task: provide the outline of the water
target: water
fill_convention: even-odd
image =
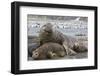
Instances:
[[[69,35],[74,36],[78,34],[85,34],[87,37],[87,32],[89,31],[85,28],[77,28],[79,29],[72,27],[74,28],[58,28],[59,31],[66,35]],[[28,33],[29,36],[38,36],[40,29],[39,27],[35,28],[29,28]]]

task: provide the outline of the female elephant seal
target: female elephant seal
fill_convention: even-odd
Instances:
[[[64,47],[61,45],[57,43],[53,43],[49,42],[50,43],[46,43],[41,46],[32,52],[32,55],[33,59],[39,60],[46,59],[53,59],[61,57],[64,57],[66,55],[66,51]]]

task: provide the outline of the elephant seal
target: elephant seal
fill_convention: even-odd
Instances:
[[[64,47],[61,45],[57,43],[56,43],[48,42],[50,43],[46,43],[42,45],[38,48],[32,52],[32,58],[36,60],[49,59],[53,59],[63,57],[66,55],[66,51]]]
[[[46,24],[41,27],[39,36],[40,40],[40,45],[43,45],[44,43],[51,42],[57,43],[62,45],[66,50],[67,55],[76,55],[77,53],[73,48],[73,46],[80,46],[78,40],[70,36],[65,35],[56,29],[51,23],[48,23]]]

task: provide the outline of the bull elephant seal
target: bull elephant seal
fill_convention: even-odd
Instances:
[[[32,55],[33,59],[39,60],[46,59],[53,59],[63,57],[66,55],[66,51],[65,48],[61,45],[57,43],[56,43],[48,42],[50,43],[46,43],[41,46],[32,52]]]
[[[62,47],[63,45],[66,50],[67,55],[73,55],[78,54],[71,48],[74,46],[78,46],[76,44],[80,43],[78,41],[78,40],[70,36],[67,36],[60,32],[56,29],[54,27],[51,23],[48,23],[46,24],[41,27],[39,36],[40,40],[40,45],[43,45],[44,43],[51,42],[58,43],[62,45]]]

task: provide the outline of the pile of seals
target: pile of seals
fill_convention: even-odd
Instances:
[[[65,35],[57,30],[51,23],[46,23],[48,24],[43,25],[40,30],[39,37],[39,45],[36,49],[32,49],[31,51],[31,55],[33,59],[39,60],[46,59],[52,59],[59,58],[63,57],[67,55],[75,55],[79,52],[83,52],[87,51],[87,47],[83,46],[85,45],[80,45],[79,41],[76,39],[72,37],[68,36]]]

